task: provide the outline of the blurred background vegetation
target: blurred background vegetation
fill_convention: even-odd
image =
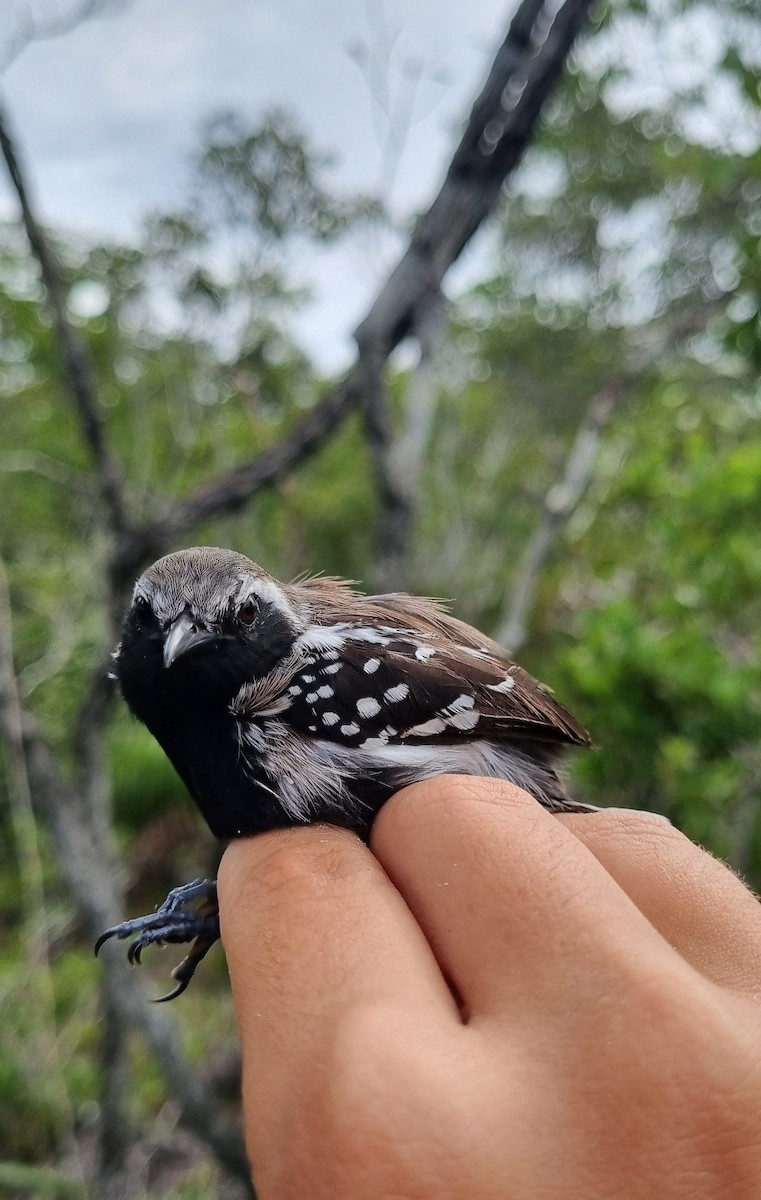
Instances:
[[[761,15],[752,1],[618,0],[595,17],[487,234],[492,252],[484,278],[449,302],[437,346],[418,370],[407,354],[392,360],[389,387],[400,452],[416,437],[417,454],[406,480],[415,500],[411,542],[396,581],[414,592],[450,597],[455,614],[502,638],[583,719],[599,748],[571,764],[575,793],[597,804],[654,808],[761,886],[761,534]],[[319,154],[291,113],[214,116],[200,134],[185,204],[177,211],[150,214],[135,245],[93,244],[60,228],[50,232],[69,286],[66,311],[92,355],[100,403],[135,521],[154,516],[162,504],[273,445],[317,402],[328,382],[284,332],[285,316],[305,300],[289,279],[289,256],[308,242],[356,237],[385,216],[374,197],[331,194]],[[0,544],[20,692],[73,780],[77,765],[71,730],[111,632],[106,604],[107,550],[98,494],[75,413],[62,398],[62,365],[38,273],[20,226],[0,227]],[[103,1010],[89,935],[65,887],[46,823],[31,820],[9,755],[0,806],[0,1193],[19,1196],[84,1195],[103,1105]],[[195,528],[191,542],[238,547],[283,579],[305,570],[342,574],[372,586],[377,577],[379,500],[359,415],[354,414],[298,468],[237,512]],[[218,851],[158,748],[117,703],[109,713],[106,749],[119,877],[130,911],[148,911],[171,885],[214,870]],[[128,1037],[118,1062],[130,1080],[119,1110],[130,1145],[132,1181],[119,1195],[237,1196],[237,1187],[178,1121],[178,1107],[142,1038]],[[190,996],[174,1006],[187,1054],[215,1106],[235,1121],[237,1057],[222,952],[211,955]],[[644,96],[630,87],[630,55],[678,40],[692,21],[705,22],[712,63]],[[146,963],[147,991],[159,995],[174,958],[170,950]]]

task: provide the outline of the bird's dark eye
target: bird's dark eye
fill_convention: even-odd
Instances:
[[[149,602],[143,596],[138,596],[135,600],[133,606],[133,611],[137,620],[138,625],[142,628],[146,628],[152,625],[155,621],[155,615]]]
[[[245,626],[250,626],[254,624],[258,614],[258,607],[256,603],[253,599],[249,598],[240,605],[237,612],[237,618],[239,622]]]

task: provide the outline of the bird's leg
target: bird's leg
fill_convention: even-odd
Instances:
[[[198,965],[220,935],[216,880],[199,879],[171,890],[166,899],[153,914],[123,922],[105,931],[96,942],[94,949],[96,956],[104,943],[111,938],[122,940],[134,938],[126,955],[132,965],[140,964],[143,949],[151,944],[191,943],[189,953],[171,973],[178,985],[158,1001],[172,1000],[186,989]],[[195,909],[186,912],[185,905],[197,900],[202,901]]]

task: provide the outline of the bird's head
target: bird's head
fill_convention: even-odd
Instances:
[[[134,713],[150,727],[168,708],[225,712],[241,686],[266,674],[288,652],[304,625],[285,588],[245,556],[230,550],[208,547],[196,547],[162,557],[137,580],[131,604],[124,620],[121,642],[115,657],[115,671],[125,699]]]

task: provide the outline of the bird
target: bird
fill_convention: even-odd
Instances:
[[[363,595],[347,580],[317,575],[284,584],[239,551],[216,547],[193,547],[160,557],[136,582],[112,668],[126,705],[161,745],[216,838],[232,839],[286,826],[323,821],[348,828],[367,841],[374,816],[388,797],[407,784],[445,774],[491,776],[515,783],[551,811],[596,811],[568,794],[557,764],[564,747],[590,747],[590,735],[548,689],[515,663],[497,643],[449,613],[440,602],[402,593]],[[172,972],[176,985],[161,1001],[173,999],[186,989],[197,966],[220,935],[215,881],[199,879],[173,890],[155,913],[115,925],[99,937],[95,952],[110,938],[132,939],[127,957],[139,964],[143,948],[154,943],[192,943],[187,956]]]

